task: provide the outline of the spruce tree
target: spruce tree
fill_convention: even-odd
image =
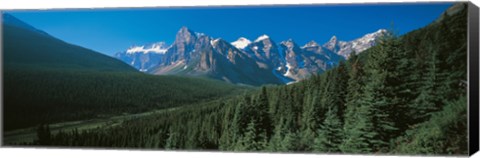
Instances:
[[[319,133],[317,137],[314,142],[314,151],[321,152],[329,152],[329,153],[333,152],[335,153],[340,151],[339,146],[342,142],[343,138],[342,131],[342,125],[341,121],[338,116],[337,108],[330,108],[326,114],[326,118],[323,122],[318,132]]]
[[[374,152],[373,146],[378,143],[378,134],[375,129],[373,121],[374,121],[374,115],[373,108],[369,105],[362,105],[359,107],[357,107],[355,112],[351,114],[351,117],[356,119],[356,122],[348,127],[348,132],[346,132],[346,136],[340,146],[340,150],[345,153],[369,153]]]
[[[371,120],[373,127],[371,132],[376,134],[371,143],[373,151],[384,151],[388,149],[388,145],[390,140],[397,131],[395,121],[402,118],[395,118],[399,101],[393,93],[396,85],[392,85],[391,78],[393,76],[397,76],[390,70],[394,70],[391,60],[391,54],[399,53],[399,43],[397,38],[387,32],[378,42],[378,46],[372,48],[368,55],[368,60],[365,67],[366,81],[362,89],[363,96],[359,102],[360,106],[369,107],[372,115]]]
[[[319,103],[319,98],[322,97],[318,95],[318,90],[316,89],[308,95],[306,103],[303,108],[301,126],[301,139],[300,144],[302,149],[306,151],[312,151],[311,147],[316,136],[317,136],[316,131],[318,128],[319,121],[318,118],[318,110],[320,106]]]

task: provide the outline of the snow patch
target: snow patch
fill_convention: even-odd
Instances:
[[[287,68],[286,72],[284,72],[286,73],[282,75],[284,76],[291,76],[292,75],[290,71],[291,67],[290,63],[287,62],[286,66]]]
[[[288,82],[287,85],[288,85],[298,82],[296,81],[290,81],[292,82]]]
[[[240,37],[238,40],[231,43],[232,45],[239,49],[243,49],[249,45],[250,43],[251,45],[251,41],[243,37]]]
[[[269,36],[265,34],[263,35],[262,35],[255,40],[254,42],[258,42],[269,38]]]
[[[213,46],[222,38],[218,38],[216,39],[210,40],[210,44]]]

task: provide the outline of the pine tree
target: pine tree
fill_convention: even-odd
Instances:
[[[178,142],[180,140],[178,139],[179,135],[175,130],[174,132],[173,128],[170,128],[169,133],[169,135],[166,141],[165,148],[166,149],[175,149],[179,148]]]
[[[238,120],[236,120],[239,114],[235,113],[237,112],[236,110],[237,106],[227,105],[226,104],[224,117],[222,123],[222,133],[219,142],[219,149],[222,150],[230,150],[236,139],[236,134],[238,134]],[[234,104],[231,101],[230,104]]]
[[[342,142],[343,138],[342,131],[342,125],[341,121],[337,115],[338,115],[337,108],[330,108],[326,114],[326,118],[318,131],[319,134],[315,140],[314,145],[314,151],[321,152],[338,152],[340,151],[339,146]]]
[[[292,151],[298,151],[298,143],[299,137],[297,132],[287,131],[280,145],[280,149],[279,151],[289,152]]]
[[[348,132],[346,132],[346,136],[340,146],[341,151],[345,153],[370,153],[374,151],[373,147],[377,142],[378,133],[375,131],[373,121],[374,121],[373,116],[374,114],[371,106],[367,105],[363,105],[356,108],[356,112],[351,114],[351,117],[356,119],[356,123],[348,127]]]
[[[272,123],[271,118],[269,112],[269,101],[268,99],[266,87],[262,87],[261,93],[260,94],[254,104],[255,115],[256,122],[258,122],[258,126],[259,132],[265,132],[265,133],[268,139],[271,136],[272,132]]]
[[[317,134],[316,135],[316,131],[318,128],[319,121],[318,119],[319,107],[320,109],[319,100],[318,89],[314,89],[316,90],[311,90],[314,91],[308,94],[306,103],[303,108],[301,126],[301,139],[300,148],[306,151],[312,151],[311,146]]]
[[[248,124],[246,130],[246,131],[242,138],[238,141],[236,146],[235,149],[237,151],[258,151],[263,150],[266,148],[267,144],[266,133],[264,132],[259,134],[257,130],[257,126],[254,120],[251,120]]]
[[[414,122],[422,122],[428,119],[432,112],[437,111],[441,109],[441,105],[443,105],[442,100],[440,96],[445,96],[444,92],[442,88],[446,88],[441,83],[446,80],[447,74],[442,73],[439,66],[440,62],[438,59],[438,51],[434,49],[432,45],[429,45],[428,50],[429,57],[426,63],[427,67],[424,72],[424,76],[420,80],[419,94],[413,101],[410,107],[411,111],[409,115],[413,118]]]
[[[350,67],[348,84],[346,100],[346,110],[344,118],[344,123],[343,130],[344,134],[344,139],[341,145],[340,144],[340,149],[344,152],[354,152],[363,151],[362,147],[356,148],[353,144],[352,140],[360,139],[358,133],[359,131],[354,130],[358,124],[358,109],[360,105],[360,100],[362,99],[362,95],[361,91],[363,80],[362,81],[363,74],[364,76],[362,66],[358,59],[358,57],[354,51],[350,56],[349,63]]]
[[[399,53],[399,44],[398,40],[390,34],[386,34],[378,43],[378,45],[371,50],[368,55],[368,61],[365,67],[365,73],[367,77],[365,85],[362,89],[363,96],[359,102],[360,105],[366,107],[370,107],[371,109],[373,128],[371,129],[374,131],[368,131],[378,134],[373,138],[372,145],[373,151],[383,151],[388,149],[388,143],[398,129],[394,121],[402,118],[395,118],[395,114],[398,109],[396,109],[400,103],[394,94],[394,87],[397,85],[392,85],[392,76],[396,76],[394,72],[390,71],[395,69],[391,62],[391,54]]]

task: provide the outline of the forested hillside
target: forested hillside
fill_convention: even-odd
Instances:
[[[381,154],[385,153],[408,154],[467,154],[467,104],[466,100],[467,48],[467,9],[465,4],[456,4],[457,10],[449,10],[442,15],[441,19],[423,28],[398,37],[390,31],[378,41],[378,45],[367,50],[359,56],[353,54],[348,60],[337,67],[322,74],[292,85],[264,87],[258,91],[227,99],[222,99],[184,108],[170,113],[132,120],[115,127],[85,131],[66,131],[55,134],[50,134],[47,126],[41,126],[38,133],[39,139],[31,145],[145,148],[195,150],[200,149],[234,151],[319,152],[324,153],[370,153]]]
[[[22,22],[5,13],[2,33],[3,37],[3,99],[3,129],[7,131],[39,125],[41,123],[54,123],[75,120],[82,120],[119,115],[127,113],[135,113],[164,108],[190,104],[234,94],[247,88],[206,79],[171,76],[153,76],[140,73],[130,66],[111,57],[77,46],[61,41]]]

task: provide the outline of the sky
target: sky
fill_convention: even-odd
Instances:
[[[204,33],[214,38],[221,38],[231,42],[235,41],[240,37],[246,37],[252,41],[265,33],[278,43],[291,37],[299,46],[313,40],[320,44],[327,42],[334,34],[339,40],[346,41],[355,39],[379,29],[392,29],[400,35],[425,26],[432,22],[453,3],[403,3],[401,4],[384,4],[312,5],[282,6],[252,6],[208,7],[178,7],[144,8],[88,9],[64,10],[59,9],[53,10],[26,10],[6,11],[10,14],[38,29],[42,30],[53,36],[70,43],[78,45],[109,55],[125,50],[132,46],[148,44],[163,41],[171,45],[175,39],[175,35],[181,27],[185,26],[194,31]]]

